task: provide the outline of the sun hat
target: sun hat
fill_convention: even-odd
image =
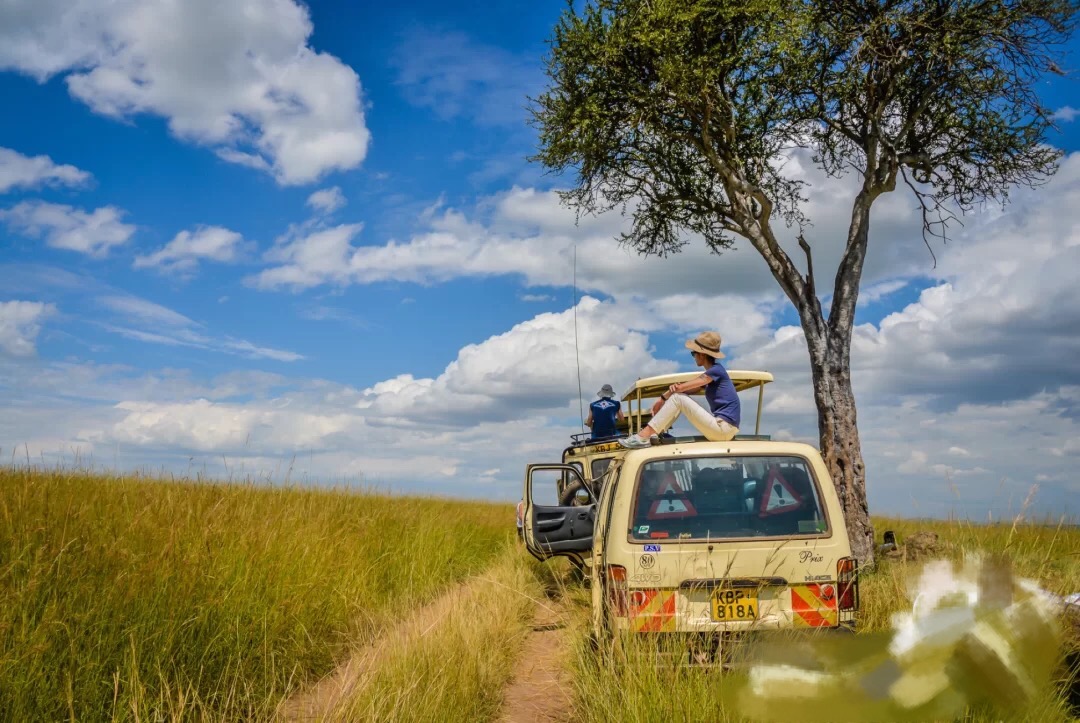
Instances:
[[[615,392],[610,384],[604,384],[599,391],[597,395],[602,398],[609,398],[615,396]]]
[[[686,342],[685,345],[690,350],[701,353],[716,359],[724,358],[726,354],[720,353],[721,337],[718,332],[708,331],[700,334],[693,339]]]

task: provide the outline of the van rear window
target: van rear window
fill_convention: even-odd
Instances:
[[[652,461],[643,466],[637,482],[635,509],[631,534],[633,539],[711,539],[828,534],[828,527],[818,487],[809,464],[804,458],[793,456],[716,456]]]

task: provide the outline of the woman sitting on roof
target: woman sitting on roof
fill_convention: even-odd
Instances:
[[[737,434],[741,418],[741,409],[739,397],[727,372],[718,360],[726,356],[720,351],[721,337],[717,332],[704,332],[686,343],[697,365],[706,369],[703,374],[692,380],[671,386],[652,407],[653,416],[649,423],[637,433],[619,441],[622,446],[629,448],[643,448],[650,446],[652,437],[667,430],[681,413],[710,441],[729,441]],[[685,393],[695,391],[704,387],[709,410],[704,409]]]

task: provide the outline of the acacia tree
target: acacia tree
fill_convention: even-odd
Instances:
[[[922,207],[924,241],[946,235],[950,221],[984,201],[1005,202],[1012,186],[1038,184],[1053,174],[1060,153],[1043,142],[1051,122],[1034,89],[1046,71],[1059,72],[1061,46],[1073,30],[1074,0],[587,0],[579,10],[571,2],[555,28],[547,61],[548,89],[534,101],[533,118],[540,135],[536,159],[555,172],[573,171],[577,182],[561,198],[580,213],[602,213],[619,207],[633,219],[621,242],[643,254],[675,253],[696,235],[718,254],[740,236],[755,248],[798,313],[809,351],[822,452],[840,493],[855,554],[864,564],[873,560],[873,538],[850,373],[851,335],[874,201],[904,185]],[[799,147],[813,150],[813,160],[832,177],[853,171],[860,182],[850,208],[831,211],[851,218],[825,315],[810,248],[801,231],[812,221],[804,213],[803,182],[785,173],[784,155]],[[805,264],[801,270],[777,238],[777,222],[795,228]]]

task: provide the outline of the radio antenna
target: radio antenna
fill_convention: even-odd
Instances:
[[[577,380],[579,400],[580,431],[584,434],[585,429],[584,424],[583,401],[580,363],[579,340],[577,314],[578,296],[578,290],[576,276],[577,240],[575,240],[573,246],[573,314],[576,368],[577,372]]]

